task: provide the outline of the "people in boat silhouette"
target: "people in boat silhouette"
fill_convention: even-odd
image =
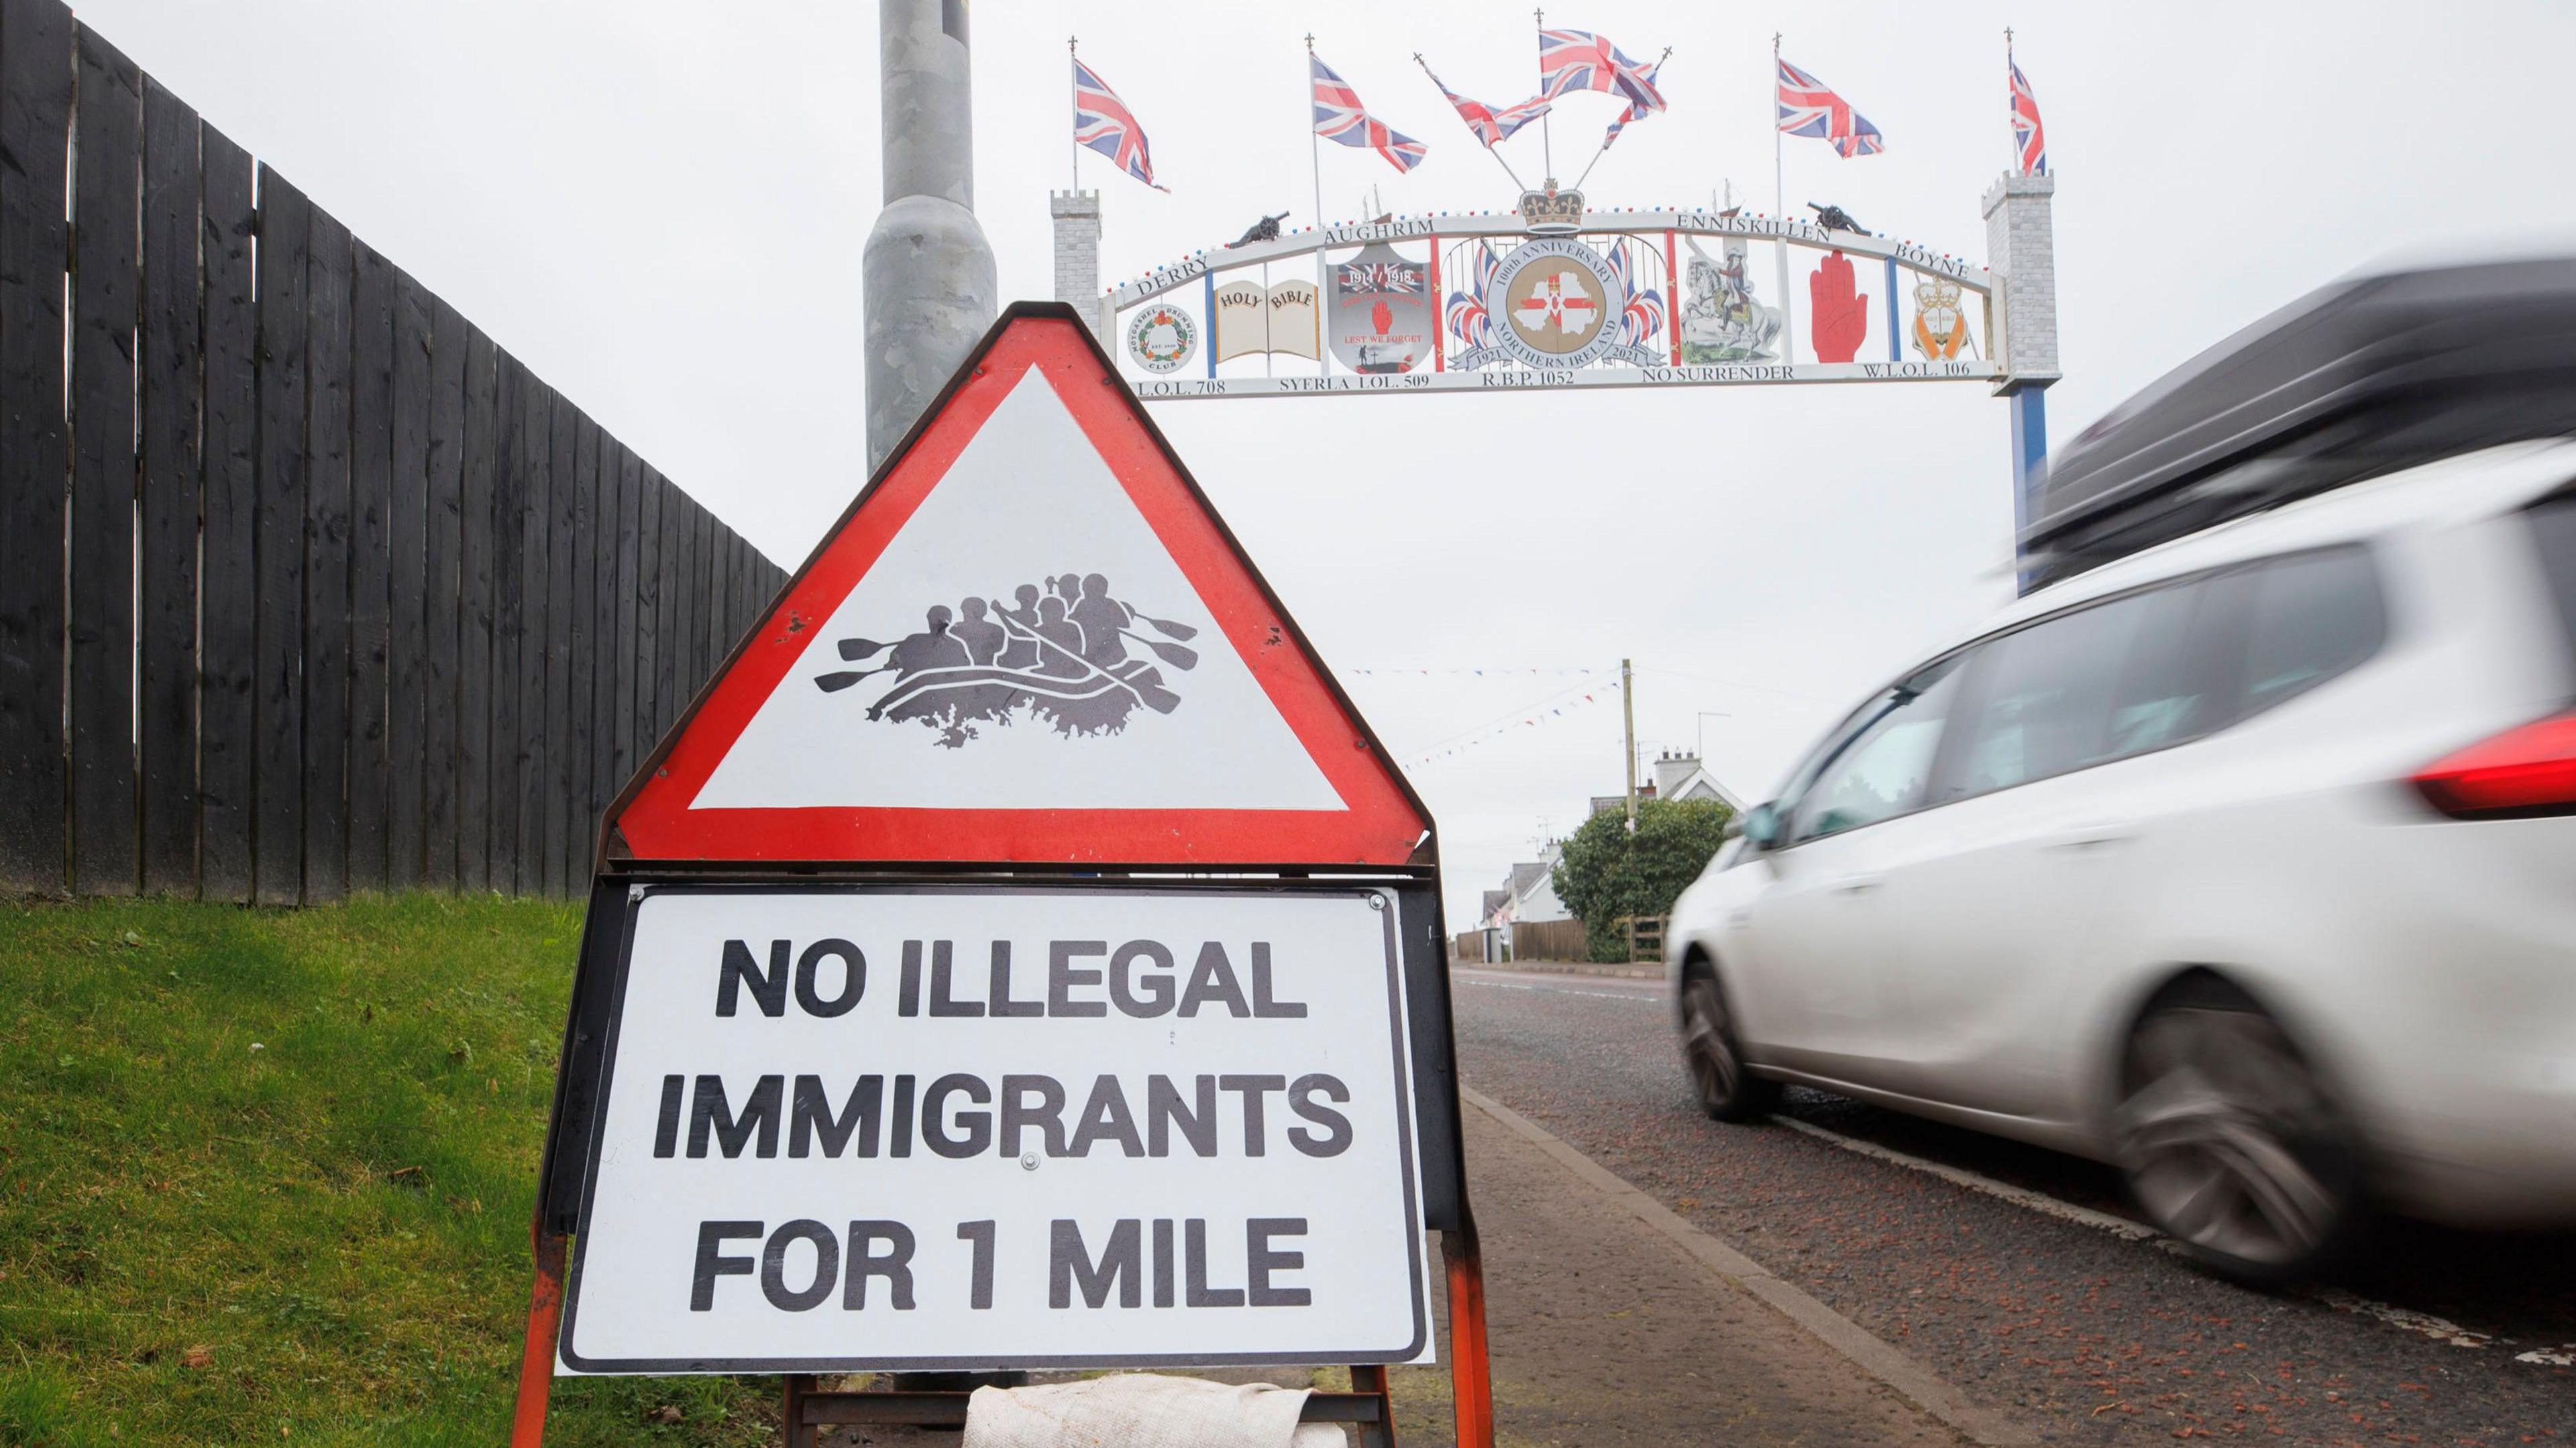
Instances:
[[[883,656],[874,667],[821,674],[814,682],[826,692],[837,692],[873,676],[892,674],[892,683],[866,710],[867,719],[931,724],[946,747],[962,747],[984,723],[1007,724],[1025,712],[1067,738],[1121,732],[1137,704],[1167,715],[1181,704],[1155,661],[1186,673],[1199,658],[1184,642],[1198,632],[1192,625],[1146,616],[1113,595],[1106,575],[1065,573],[1015,587],[1012,606],[978,596],[961,599],[960,616],[942,604],[926,610],[924,629],[886,645],[858,637],[838,641],[840,658],[855,664]]]
[[[961,601],[960,607],[963,617],[951,627],[951,632],[965,648],[972,663],[983,666],[995,663],[1008,639],[1003,627],[987,618],[987,602],[982,597],[968,596]]]
[[[1069,608],[1069,618],[1081,629],[1084,642],[1083,655],[1089,661],[1106,669],[1126,661],[1127,653],[1121,635],[1128,622],[1127,609],[1109,596],[1107,579],[1102,575],[1095,572],[1081,579],[1079,599]]]
[[[926,631],[908,636],[894,645],[889,655],[889,665],[899,673],[911,673],[940,667],[969,664],[971,660],[966,647],[950,633],[952,612],[944,606],[933,606],[926,613]]]

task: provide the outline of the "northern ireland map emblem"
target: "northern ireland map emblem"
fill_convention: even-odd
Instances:
[[[940,746],[955,749],[978,737],[982,726],[1040,725],[1070,739],[1122,733],[1136,707],[1170,715],[1184,702],[1162,669],[1184,673],[1198,666],[1199,656],[1187,643],[1199,630],[1191,624],[1145,615],[1114,596],[1105,575],[1067,573],[1015,588],[1011,601],[968,595],[954,611],[942,603],[926,609],[923,629],[888,643],[858,636],[837,640],[840,659],[866,667],[821,674],[813,682],[826,693],[839,693],[874,678],[888,681],[864,708],[866,721],[929,726]]]

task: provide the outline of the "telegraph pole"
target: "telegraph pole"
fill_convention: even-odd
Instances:
[[[1626,785],[1625,805],[1627,829],[1632,835],[1636,828],[1638,808],[1637,783],[1637,754],[1635,736],[1632,679],[1633,673],[1631,660],[1623,658],[1621,665],[1621,686],[1624,722]]]

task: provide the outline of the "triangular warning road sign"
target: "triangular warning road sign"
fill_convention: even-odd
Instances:
[[[633,860],[1184,865],[1400,865],[1416,861],[1429,817],[1071,308],[1026,302],[1007,310],[612,809],[616,837]]]

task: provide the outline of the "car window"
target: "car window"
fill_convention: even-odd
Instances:
[[[2385,639],[2386,619],[2376,573],[2365,548],[2350,546],[2282,557],[2107,600],[1990,640],[1975,651],[1980,659],[1933,802],[1944,803],[2183,743],[2256,714],[2353,668],[2373,655]]]
[[[1795,843],[1875,823],[1922,805],[1942,730],[1962,675],[1957,657],[1935,665],[1884,696],[1843,748],[1828,759],[1799,797],[1790,817],[1789,841]]]
[[[2375,570],[2364,548],[2347,547],[2271,559],[2254,570],[2244,629],[2243,684],[2233,717],[2242,719],[2277,705],[2355,667],[2376,652],[2385,638],[2386,620]]]
[[[2096,763],[2121,752],[2113,725],[2114,700],[2122,691],[2131,653],[2154,616],[2171,606],[2159,593],[2124,597],[2043,621],[1987,643],[1977,698],[1964,719],[1961,758],[1942,794],[1945,801],[2018,785]],[[2150,667],[2138,677],[2137,696],[2126,704],[2125,738],[2138,741],[2170,728],[2174,705]]]
[[[1821,739],[1790,774],[1775,797],[1784,818],[1827,766],[1840,756],[1853,737],[1874,723],[1884,713],[1894,691],[1884,691],[1859,705]]]
[[[2228,674],[2209,642],[2227,634],[2234,614],[2224,590],[2201,578],[2135,596],[2136,620],[2110,699],[2107,729],[2091,764],[2148,752],[2201,736],[2221,723]]]
[[[2528,517],[2556,608],[2571,647],[2576,647],[2576,492],[2546,499],[2529,510]]]

